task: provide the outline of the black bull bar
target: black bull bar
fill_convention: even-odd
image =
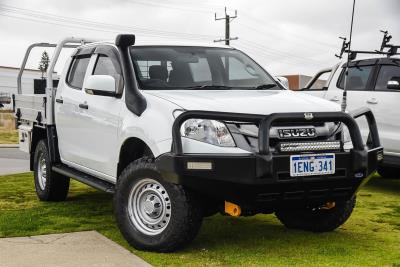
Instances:
[[[157,166],[162,174],[163,178],[170,182],[184,185],[194,190],[216,196],[239,203],[253,201],[261,195],[272,194],[280,196],[295,192],[303,192],[299,198],[305,200],[309,198],[309,193],[326,190],[326,194],[317,200],[336,199],[334,192],[338,190],[346,190],[346,197],[355,193],[361,185],[368,181],[367,177],[376,169],[378,162],[383,158],[383,149],[380,143],[376,121],[372,112],[367,107],[350,113],[338,112],[288,113],[276,113],[268,115],[261,115],[205,111],[185,111],[177,117],[173,125],[172,134],[173,139],[171,152],[160,155],[156,160]],[[271,153],[269,132],[274,123],[284,123],[284,122],[308,124],[318,122],[342,122],[348,129],[353,146],[349,151],[335,152],[337,160],[337,174],[312,177],[288,177],[292,179],[281,180],[279,176],[282,172],[287,172],[290,155]],[[258,125],[259,131],[259,152],[238,155],[232,154],[184,154],[180,130],[183,123],[189,119],[207,119],[228,122],[246,122]],[[368,146],[364,144],[356,119],[364,116],[368,122],[370,132]],[[210,162],[212,167],[208,170],[189,170],[188,162]]]

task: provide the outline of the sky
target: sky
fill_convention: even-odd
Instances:
[[[71,36],[91,38],[102,40],[113,40],[118,33],[134,33],[138,41],[191,41],[209,43],[224,37],[224,21],[214,21],[215,11],[218,17],[223,16],[225,5],[229,14],[234,15],[237,9],[237,17],[231,23],[231,36],[240,38],[230,44],[248,54],[273,75],[303,74],[312,75],[321,69],[335,64],[339,61],[334,55],[340,51],[341,43],[339,36],[349,37],[352,4],[353,0],[249,0],[245,1],[233,0],[112,0],[0,0],[0,66],[20,67],[27,45],[36,42],[56,42],[64,37]],[[380,48],[382,35],[378,30],[388,30],[393,36],[392,42],[400,45],[400,25],[399,20],[400,0],[357,0],[355,13],[352,49],[374,50]],[[36,49],[28,62],[28,67],[37,69],[42,49]],[[63,61],[56,66],[56,71],[62,71]],[[70,52],[66,51],[62,56],[64,60]]]

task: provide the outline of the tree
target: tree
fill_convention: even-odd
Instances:
[[[38,69],[41,71],[42,75],[42,79],[44,79],[44,73],[46,73],[49,65],[49,56],[47,52],[45,51],[43,51],[39,65]]]

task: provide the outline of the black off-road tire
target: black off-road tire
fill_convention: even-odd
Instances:
[[[34,159],[34,177],[35,187],[38,198],[42,201],[63,201],[66,199],[69,190],[70,178],[54,172],[52,170],[52,164],[51,164],[46,140],[40,140],[37,145],[35,150]],[[45,160],[46,170],[46,181],[44,182],[39,181],[40,177],[39,164],[41,160]]]
[[[327,232],[332,231],[344,224],[350,216],[355,206],[356,202],[356,198],[354,197],[347,201],[336,202],[334,207],[329,209],[319,208],[313,209],[291,210],[286,210],[278,211],[275,213],[277,217],[287,228],[296,229],[315,232]]]
[[[386,179],[396,179],[400,178],[400,168],[389,166],[383,166],[383,165],[378,167],[378,172],[380,176]]]
[[[116,192],[114,196],[114,207],[115,215],[119,229],[126,240],[136,249],[160,252],[172,252],[184,246],[193,240],[196,236],[201,226],[203,215],[202,205],[197,196],[180,185],[174,184],[164,181],[160,173],[157,169],[152,158],[142,158],[133,162],[127,166],[118,178]],[[161,233],[154,235],[149,235],[142,232],[133,222],[129,214],[128,204],[130,194],[135,185],[145,179],[151,179],[161,184],[169,196],[171,207],[171,213],[169,221]]]

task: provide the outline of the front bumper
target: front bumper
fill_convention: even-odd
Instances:
[[[365,110],[357,112],[354,117],[365,116],[369,122],[372,144],[370,150],[362,142],[360,131],[353,117],[348,114],[339,112],[323,113],[313,113],[313,121],[340,121],[348,127],[352,140],[354,148],[348,151],[335,152],[336,164],[335,174],[319,176],[291,177],[289,172],[290,162],[290,154],[271,153],[267,133],[275,121],[310,121],[302,114],[297,113],[287,114],[275,114],[264,116],[259,120],[259,153],[239,154],[183,154],[179,130],[181,123],[189,118],[196,118],[245,121],[257,120],[252,115],[191,111],[181,114],[174,123],[174,140],[172,152],[161,155],[156,160],[157,167],[167,181],[183,185],[192,190],[215,199],[229,201],[244,206],[263,211],[275,210],[287,206],[299,206],[318,205],[330,201],[346,200],[356,193],[361,186],[368,181],[371,174],[376,170],[378,163],[382,158],[383,149],[380,145],[374,117],[369,110]],[[316,153],[324,153],[320,151]],[[302,152],[294,152],[298,154]]]

